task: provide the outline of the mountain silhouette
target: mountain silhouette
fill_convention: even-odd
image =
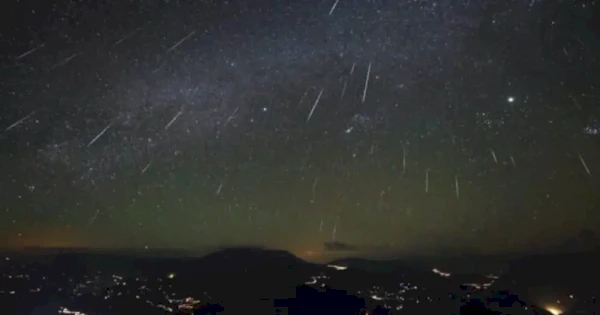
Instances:
[[[302,268],[308,268],[314,265],[301,259],[286,251],[258,248],[244,247],[246,248],[229,248],[217,251],[207,255],[201,258],[197,261],[198,267],[205,268],[209,268],[215,271],[237,270],[244,269],[242,270],[262,269],[266,268],[271,269],[288,269],[290,270]]]
[[[389,298],[390,308],[379,298],[392,296],[401,290],[403,312],[409,314],[497,314],[499,310],[509,310],[514,314],[548,314],[543,310],[530,305],[525,308],[525,301],[535,301],[535,296],[527,294],[530,288],[536,288],[550,280],[560,284],[570,279],[581,284],[581,279],[588,278],[591,286],[581,292],[593,292],[594,276],[589,274],[589,269],[598,264],[596,260],[589,262],[589,266],[582,266],[583,256],[565,255],[522,258],[510,264],[511,270],[495,281],[491,289],[476,290],[464,283],[490,283],[487,273],[476,276],[454,271],[450,266],[438,261],[427,263],[412,259],[384,260],[371,260],[359,258],[338,259],[329,264],[349,267],[345,269],[307,262],[286,251],[252,247],[222,248],[203,257],[152,257],[103,252],[65,252],[26,257],[29,265],[38,273],[51,276],[47,290],[37,293],[40,303],[28,310],[16,314],[28,313],[40,314],[55,313],[60,306],[81,310],[96,309],[111,313],[114,307],[135,307],[139,314],[158,314],[156,303],[175,303],[175,309],[185,304],[167,301],[173,296],[165,297],[161,287],[177,288],[177,300],[189,297],[200,302],[193,309],[181,308],[177,314],[214,314],[224,311],[234,314],[266,314],[275,312],[294,314],[391,314],[397,310],[395,299]],[[125,284],[138,289],[137,277],[149,287],[159,290],[149,291],[144,297],[155,304],[140,303],[139,299],[127,299],[118,295],[109,303],[95,298],[118,292],[126,292]],[[12,305],[23,311],[23,303],[16,300]],[[583,293],[569,290],[568,294],[583,297]],[[451,272],[451,276],[441,275],[437,267],[446,272]],[[59,289],[65,292],[64,296],[51,293]],[[76,304],[63,299],[77,297]],[[366,291],[377,286],[376,293]],[[562,280],[561,273],[569,275]],[[555,270],[562,270],[558,277]],[[574,274],[572,270],[582,272]],[[94,275],[93,281],[88,277]]]
[[[186,268],[175,269],[181,271],[181,277],[176,277],[174,281],[188,282],[192,280],[202,284],[210,289],[211,294],[218,296],[228,296],[228,301],[222,305],[227,310],[237,310],[240,305],[257,304],[253,301],[262,301],[272,307],[273,299],[294,297],[296,290],[296,286],[308,280],[311,275],[318,274],[325,267],[307,262],[286,251],[257,248],[227,248],[213,253],[189,263]]]

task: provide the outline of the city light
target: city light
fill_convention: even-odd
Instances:
[[[552,314],[555,315],[559,315],[563,313],[562,310],[559,309],[555,307],[547,307],[546,310]]]

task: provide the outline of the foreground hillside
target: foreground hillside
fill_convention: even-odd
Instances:
[[[553,265],[541,258],[531,258],[508,262],[511,268],[495,272],[457,272],[432,266],[441,262],[372,261],[357,259],[339,260],[326,265],[308,263],[287,252],[252,248],[235,248],[218,251],[200,258],[178,257],[142,257],[134,255],[103,253],[50,253],[6,256],[0,264],[3,280],[0,284],[0,303],[11,311],[5,314],[54,314],[75,311],[85,314],[114,314],[129,309],[135,309],[144,314],[159,314],[188,312],[239,314],[251,311],[269,314],[279,310],[285,313],[320,313],[354,314],[362,312],[400,314],[457,314],[469,312],[469,308],[511,314],[551,314],[545,310],[561,309],[566,314],[576,311],[592,311],[596,305],[593,299],[594,289],[585,285],[575,289],[576,279],[568,283],[560,279],[583,275],[583,267],[578,268]],[[540,261],[545,262],[545,268],[539,268]],[[556,263],[568,261],[555,258]],[[542,275],[551,271],[554,275]]]

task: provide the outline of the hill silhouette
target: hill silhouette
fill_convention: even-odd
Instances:
[[[203,302],[194,314],[215,314],[223,311],[229,314],[248,313],[273,314],[278,308],[282,314],[363,314],[367,308],[370,314],[386,314],[395,312],[380,305],[384,303],[364,291],[375,286],[392,289],[387,296],[403,288],[402,297],[413,302],[404,303],[403,312],[407,314],[427,313],[484,314],[516,304],[522,304],[515,294],[506,295],[485,291],[472,295],[470,299],[448,297],[449,292],[466,295],[460,284],[470,282],[471,278],[454,272],[451,277],[443,277],[418,262],[400,260],[380,261],[355,258],[334,260],[331,264],[349,266],[347,270],[337,270],[324,265],[307,262],[286,251],[251,247],[221,249],[202,257],[151,257],[102,252],[64,252],[39,255],[36,259],[26,258],[39,275],[52,275],[44,283],[52,283],[53,289],[64,288],[64,296],[57,296],[39,304],[47,307],[35,309],[38,314],[72,299],[69,294],[83,295],[71,307],[83,310],[110,311],[111,307],[130,307],[135,304],[140,314],[156,314],[156,305],[147,304],[141,305],[134,299],[127,300],[123,297],[108,304],[104,299],[96,299],[91,296],[102,297],[108,292],[131,292],[139,289],[138,278],[150,287],[176,288],[178,298],[193,297]],[[512,266],[517,269],[527,271],[539,264],[538,260],[530,262],[526,260]],[[158,302],[166,298],[160,290],[150,294],[145,294],[143,298]],[[499,289],[508,289],[514,277],[498,280],[495,286]],[[429,298],[436,303],[413,303],[415,299]],[[490,280],[484,277],[481,281],[473,279],[474,284]],[[93,282],[86,278],[90,274],[95,274]],[[524,279],[527,275],[519,273],[517,279]],[[320,276],[319,284],[311,281]],[[85,287],[77,285],[84,279]],[[181,314],[191,314],[184,309]],[[125,281],[130,288],[124,289]],[[356,296],[347,292],[358,292]],[[561,261],[554,257],[553,262]],[[537,314],[547,314],[542,311]]]
[[[277,250],[258,248],[244,247],[246,248],[229,248],[220,250],[209,254],[203,257],[198,260],[198,267],[209,268],[212,270],[219,271],[230,269],[251,269],[260,268],[291,269],[312,267],[314,265],[295,256],[289,252],[281,250]]]

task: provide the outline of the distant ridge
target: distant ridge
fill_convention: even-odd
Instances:
[[[196,275],[200,275],[203,282],[211,287],[211,292],[217,294],[238,296],[248,298],[252,296],[258,299],[267,299],[286,298],[294,295],[297,285],[306,281],[311,276],[324,269],[322,265],[316,265],[305,261],[284,250],[267,249],[259,247],[243,247],[241,248],[229,248],[216,251],[194,261],[192,267]],[[240,302],[234,304],[241,305],[247,302]]]
[[[297,257],[289,252],[282,250],[269,249],[258,247],[233,247],[223,249],[209,254],[199,259],[199,264],[206,268],[210,268],[214,270],[231,269],[239,269],[240,267],[249,268],[263,268],[268,266],[274,268],[294,269],[313,265]]]

